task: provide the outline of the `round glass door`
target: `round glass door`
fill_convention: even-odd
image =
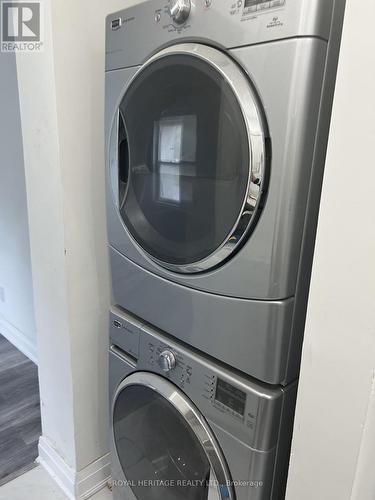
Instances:
[[[137,500],[229,500],[233,498],[226,483],[227,475],[222,465],[224,459],[219,456],[213,439],[185,398],[169,383],[160,377],[150,374],[143,375],[150,381],[150,386],[136,382],[140,374],[135,374],[126,379],[116,396],[113,408],[113,436],[119,462],[127,483]],[[159,385],[160,391],[154,388]]]
[[[119,210],[126,227],[139,246],[154,260],[166,268],[181,272],[200,272],[215,266],[227,258],[238,246],[253,225],[263,187],[264,167],[264,135],[257,100],[247,78],[231,59],[217,50],[200,45],[181,45],[164,50],[144,65],[131,82],[119,106],[118,156],[119,160]]]

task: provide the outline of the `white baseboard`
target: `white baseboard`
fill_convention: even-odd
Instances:
[[[36,364],[38,364],[37,348],[35,344],[30,341],[24,334],[13,325],[6,320],[3,316],[0,316],[0,334],[2,335],[20,351],[32,361]]]
[[[104,455],[80,471],[76,472],[71,468],[65,462],[44,436],[39,439],[39,456],[38,461],[48,472],[64,492],[69,500],[84,500],[88,499],[100,490],[105,487],[110,477],[110,459],[109,454]]]
[[[75,474],[73,469],[69,467],[63,459],[49,443],[43,435],[39,440],[39,454],[38,461],[58,484],[70,500],[75,500]]]
[[[77,473],[76,480],[76,488],[77,498],[84,500],[88,499],[107,485],[110,478],[111,469],[110,454],[108,453],[95,461]]]

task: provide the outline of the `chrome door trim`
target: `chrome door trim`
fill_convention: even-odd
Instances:
[[[224,261],[241,246],[245,238],[255,226],[257,213],[265,186],[266,154],[265,134],[262,114],[258,102],[258,98],[243,70],[226,54],[212,47],[196,43],[187,43],[170,46],[157,53],[145,62],[136,72],[130,80],[127,86],[128,90],[135,79],[149,66],[156,61],[172,55],[188,55],[204,61],[218,71],[230,86],[240,107],[245,122],[248,139],[249,153],[249,171],[246,195],[243,202],[241,211],[233,227],[225,241],[210,255],[199,261],[190,264],[180,265],[172,264],[158,259],[145,250],[127,230],[130,237],[141,251],[154,262],[164,268],[178,273],[189,274],[204,272],[216,267]],[[111,133],[111,140],[110,151],[114,150],[113,137],[117,134]],[[249,218],[248,224],[242,224],[243,218]],[[126,93],[127,89],[119,101],[119,106]],[[117,126],[115,121],[113,127]]]
[[[166,399],[180,414],[185,420],[199,441],[204,450],[211,467],[209,489],[209,500],[235,500],[235,496],[232,484],[230,478],[230,473],[223,454],[208,424],[196,408],[182,392],[170,382],[155,374],[147,372],[136,372],[126,377],[119,385],[113,396],[111,417],[112,421],[112,429],[114,429],[114,423],[113,421],[115,405],[119,395],[127,387],[137,385],[149,388],[153,390]],[[121,463],[118,456],[114,432],[113,433],[114,449],[119,463]]]

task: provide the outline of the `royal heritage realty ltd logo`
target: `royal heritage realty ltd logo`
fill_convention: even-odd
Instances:
[[[1,1],[1,52],[26,52],[33,53],[42,51],[44,44],[43,6],[41,1],[30,1],[26,2],[17,0],[12,1]]]

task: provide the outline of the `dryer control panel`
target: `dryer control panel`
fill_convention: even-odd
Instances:
[[[178,387],[198,408],[207,419],[229,432],[243,442],[256,449],[264,451],[271,450],[277,443],[278,426],[274,425],[280,417],[286,389],[279,387],[269,387],[232,371],[215,361],[167,336],[162,332],[144,323],[122,310],[113,309],[110,316],[110,332],[111,350],[131,365],[133,371],[148,371],[161,375]],[[264,431],[269,427],[269,432]]]
[[[106,23],[106,71],[143,64],[150,56],[165,46],[188,40],[217,46],[228,49],[295,37],[318,37],[325,40],[329,39],[334,0],[194,0],[156,0],[152,2],[143,2],[118,12],[108,15]]]

